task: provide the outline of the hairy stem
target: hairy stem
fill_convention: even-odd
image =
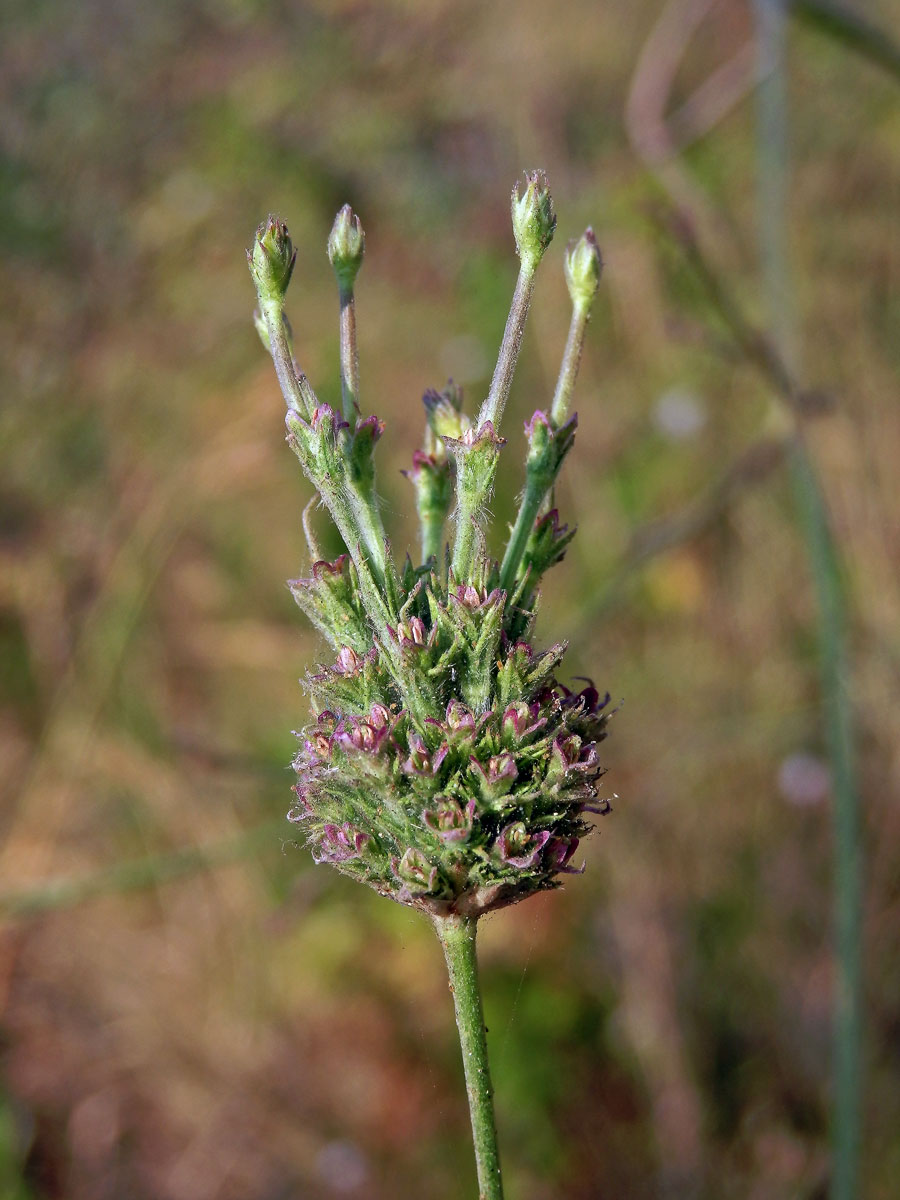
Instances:
[[[427,563],[430,558],[434,557],[438,573],[443,569],[442,556],[444,545],[444,514],[437,515],[427,514],[421,517],[421,536],[422,558],[423,563]]]
[[[521,262],[515,289],[506,325],[488,395],[481,407],[476,427],[482,426],[487,421],[491,421],[495,429],[498,427],[508,398],[520,350],[535,283],[536,263],[529,257],[524,257]]]
[[[310,416],[318,402],[317,398],[305,375],[297,372],[291,351],[286,328],[283,310],[280,304],[261,304],[261,312],[269,339],[269,345],[277,376],[287,407],[306,417]]]
[[[359,412],[359,363],[356,324],[354,292],[352,287],[341,286],[339,290],[340,312],[340,353],[342,404],[343,418],[352,426]]]
[[[567,340],[552,403],[550,416],[552,424],[557,428],[563,424],[566,418],[573,393],[582,354],[590,311],[588,306],[576,304],[573,309]]]
[[[344,488],[349,508],[361,537],[380,588],[384,589],[388,569],[386,536],[383,523],[373,488],[368,488],[364,491],[354,483],[347,481]]]
[[[477,919],[449,916],[434,918],[435,927],[443,948],[453,995],[468,1096],[479,1187],[479,1200],[503,1200],[503,1195],[483,1009],[477,969],[476,944]]]
[[[527,480],[524,496],[504,555],[500,573],[500,588],[511,595],[521,561],[530,535],[548,489]]]
[[[451,569],[457,581],[464,581],[470,577],[476,562],[483,553],[485,546],[484,524],[486,503],[491,493],[498,460],[498,446],[493,444],[476,456],[476,450],[461,454],[457,459],[457,506],[454,514],[455,530]]]

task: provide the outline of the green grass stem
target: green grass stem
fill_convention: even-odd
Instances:
[[[820,684],[833,789],[834,867],[834,901],[836,974],[833,1004],[832,1200],[853,1200],[858,1194],[861,1133],[862,959],[862,872],[859,805],[852,709],[847,692],[849,669],[846,641],[847,621],[839,559],[822,491],[799,427],[788,456],[801,533],[806,547],[817,607]],[[760,247],[767,309],[773,343],[790,376],[797,373],[797,347],[787,251],[787,188],[789,153],[787,123],[786,16],[781,0],[755,0],[759,65],[757,157],[759,172]]]

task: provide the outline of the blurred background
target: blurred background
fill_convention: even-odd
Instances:
[[[836,861],[851,937],[864,956],[861,1196],[892,1197],[900,1168],[900,754],[897,731],[900,640],[897,368],[900,364],[900,29],[892,1],[794,4],[783,20],[765,0],[553,0],[389,0],[5,1],[0,42],[0,278],[0,1197],[16,1200],[270,1200],[413,1196],[462,1200],[476,1190],[459,1057],[441,954],[424,920],[312,862],[288,823],[293,735],[308,713],[297,679],[321,651],[282,582],[307,567],[299,517],[310,491],[283,439],[283,401],[250,319],[254,299],[243,250],[269,210],[287,219],[299,254],[288,306],[300,361],[324,401],[339,397],[336,291],[323,247],[336,207],[352,202],[369,236],[357,293],[364,408],[386,419],[378,474],[396,548],[416,541],[411,489],[401,475],[422,435],[421,392],[455,377],[475,407],[486,391],[516,273],[508,194],[523,168],[547,169],[560,219],[546,258],[507,418],[495,512],[501,530],[522,479],[522,421],[550,398],[568,321],[561,246],[592,222],[607,262],[575,399],[581,425],[558,499],[580,534],[545,588],[540,638],[571,638],[567,667],[624,700],[604,749],[615,810],[586,846],[587,874],[483,924],[481,963],[510,1200],[678,1197],[821,1197],[829,1192]],[[859,799],[864,858],[862,935],[853,926],[854,803]],[[824,510],[840,561],[819,538]]]

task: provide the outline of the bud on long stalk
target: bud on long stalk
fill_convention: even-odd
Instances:
[[[527,424],[526,491],[502,565],[491,558],[486,539],[487,507],[504,440],[495,431],[508,398],[539,262],[552,238],[557,220],[544,175],[534,171],[513,194],[512,220],[520,261],[519,277],[490,390],[475,422],[464,413],[459,388],[425,392],[426,432],[410,471],[422,535],[422,563],[395,567],[384,532],[375,486],[374,451],[384,426],[377,416],[360,416],[353,286],[365,252],[362,226],[348,207],[339,212],[327,244],[340,294],[342,412],[320,403],[292,359],[283,305],[296,260],[286,226],[274,217],[261,227],[248,257],[259,300],[261,333],[272,354],[287,406],[288,440],[345,542],[347,553],[325,561],[305,517],[311,559],[309,574],[289,583],[298,604],[330,645],[330,658],[306,677],[313,712],[294,759],[296,800],[289,816],[303,830],[314,858],[431,917],[439,933],[453,982],[482,1197],[501,1200],[502,1190],[475,953],[475,929],[479,916],[559,885],[561,878],[584,868],[572,866],[581,839],[593,830],[589,819],[610,807],[599,791],[599,745],[606,736],[609,701],[590,684],[575,693],[557,679],[566,645],[538,649],[532,641],[538,583],[573,537],[554,512],[537,515],[574,441],[576,418],[566,418],[601,262],[590,230],[568,252],[565,269],[575,312],[551,413],[537,411]],[[442,530],[456,490],[456,525],[452,553]]]
[[[509,591],[522,575],[520,568],[535,522],[545,503],[573,440],[577,418],[566,421],[581,358],[587,326],[602,271],[602,261],[593,230],[589,227],[579,239],[568,246],[564,261],[565,276],[573,307],[570,327],[549,417],[544,412],[537,411],[525,429],[530,444],[526,461],[526,485],[519,511],[501,566],[500,584]]]
[[[350,423],[359,412],[359,371],[354,292],[354,284],[364,257],[365,235],[358,217],[352,211],[349,205],[345,205],[337,214],[327,245],[327,252],[338,281],[340,309],[340,343],[342,404],[344,419]]]
[[[593,230],[589,226],[584,234],[567,248],[564,262],[565,274],[573,309],[569,332],[551,408],[551,419],[555,427],[560,427],[565,420],[574,388],[583,348],[587,325],[602,273],[602,260]]]
[[[483,525],[487,506],[491,496],[499,449],[503,442],[496,433],[510,392],[534,289],[537,268],[556,231],[556,216],[546,177],[541,170],[527,173],[525,191],[520,195],[519,184],[513,189],[511,199],[512,224],[521,266],[488,395],[480,409],[475,429],[468,442],[456,443],[458,481],[455,538],[452,559],[452,571],[457,578],[463,578],[472,572],[477,561],[484,558],[484,540]]]

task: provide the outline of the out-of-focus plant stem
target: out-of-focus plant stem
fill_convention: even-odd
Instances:
[[[453,995],[468,1097],[479,1186],[479,1200],[503,1200],[503,1194],[483,1009],[478,974],[476,951],[477,918],[449,916],[434,918],[435,927],[443,948]]]
[[[834,900],[837,969],[834,995],[832,1200],[853,1200],[858,1190],[860,1135],[861,1027],[861,916],[862,872],[853,721],[847,689],[846,615],[839,560],[821,487],[799,428],[791,440],[788,461],[815,591],[818,612],[820,675],[829,758],[832,772],[835,851]],[[760,73],[757,150],[759,171],[760,245],[769,320],[775,346],[790,375],[796,372],[796,353],[787,254],[787,107],[785,57],[785,9],[781,0],[754,0]]]
[[[787,0],[790,12],[799,21],[835,40],[843,48],[853,51],[889,73],[896,80],[900,80],[900,46],[888,31],[871,23],[859,14],[856,10],[835,0]]]

